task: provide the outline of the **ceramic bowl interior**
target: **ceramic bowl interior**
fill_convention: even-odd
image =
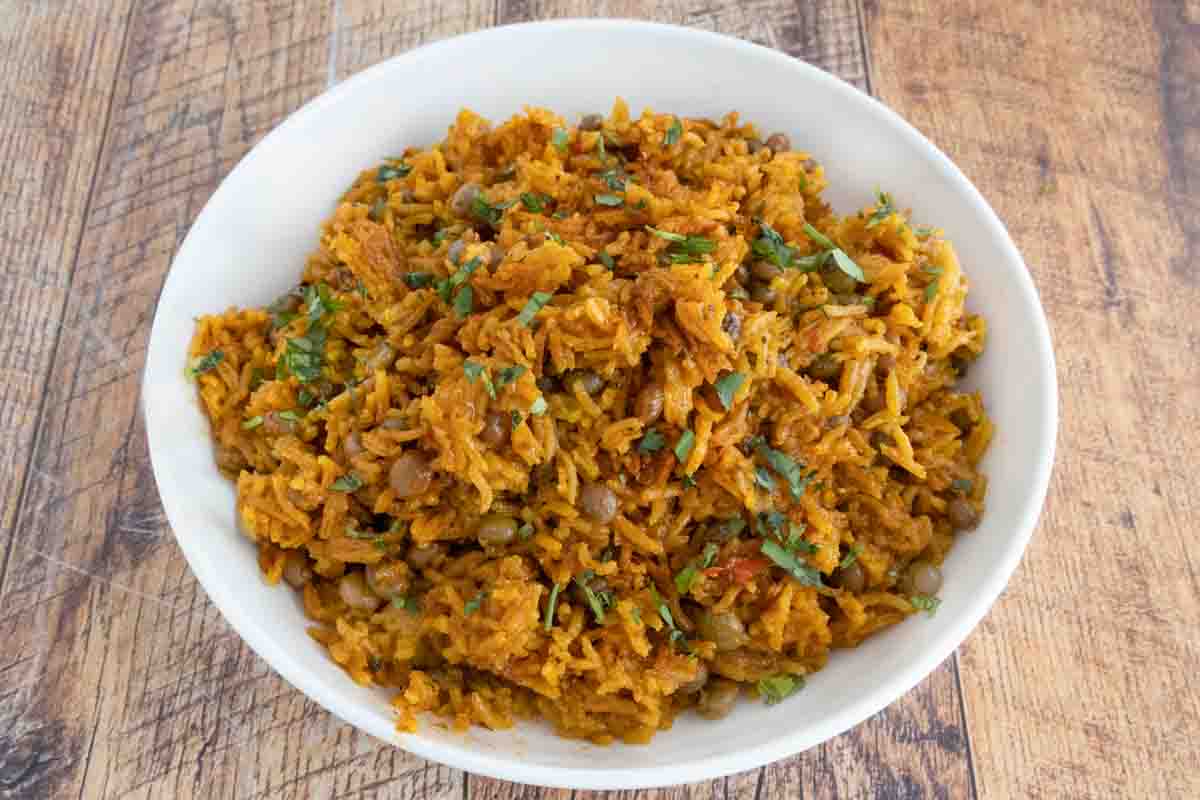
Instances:
[[[176,256],[157,309],[146,368],[143,399],[154,471],[169,521],[192,569],[224,616],[252,648],[295,686],[348,723],[418,755],[481,774],[538,784],[595,788],[650,786],[701,780],[751,768],[821,743],[879,710],[918,683],[962,641],[1000,594],[1030,538],[1045,495],[1056,432],[1055,373],[1047,325],[1029,274],[1002,224],[975,188],[934,146],[887,108],[830,75],[771,50],[704,32],[632,21],[566,21],[494,29],[423,47],[371,68],[313,100],[270,134],[234,169],[203,210]],[[385,692],[357,687],[309,637],[297,597],[261,578],[252,545],[236,531],[233,488],[214,467],[206,421],[182,369],[195,317],[230,307],[265,304],[295,283],[324,219],[359,171],[408,146],[438,142],[461,106],[500,122],[529,105],[545,106],[573,119],[586,112],[608,111],[618,95],[637,113],[645,106],[686,116],[720,117],[733,109],[765,131],[783,131],[824,165],[832,187],[826,197],[843,214],[868,204],[876,187],[887,188],[918,222],[941,225],[955,244],[973,287],[968,306],[989,321],[988,352],[971,370],[969,384],[982,390],[998,432],[984,466],[990,480],[987,512],[979,529],[962,537],[947,560],[941,607],[935,617],[917,616],[850,651],[836,653],[805,690],[777,707],[747,701],[718,723],[685,715],[648,745],[599,747],[555,737],[543,724],[522,723],[510,731],[453,733],[431,722],[414,735],[397,735]]]

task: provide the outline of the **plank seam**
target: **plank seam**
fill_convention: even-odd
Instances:
[[[956,649],[952,656],[953,671],[956,691],[958,698],[960,725],[962,729],[967,763],[967,773],[970,796],[973,800],[977,800],[978,796],[972,746],[969,727],[967,721],[965,696],[962,686],[959,665],[959,655]]]

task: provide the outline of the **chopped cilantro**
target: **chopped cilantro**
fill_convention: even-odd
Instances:
[[[766,705],[774,705],[781,702],[804,687],[805,683],[803,677],[795,675],[780,674],[761,679],[756,684],[757,691],[764,699]]]
[[[301,421],[301,417],[293,410],[286,410],[281,412],[277,412],[277,417],[286,421],[294,423],[297,423]]]
[[[598,205],[613,207],[618,207],[624,204],[624,200],[619,196],[612,194],[598,194],[594,196],[594,202]]]
[[[290,373],[295,376],[303,383],[315,381],[321,377],[326,331],[321,325],[310,323],[307,333],[303,336],[288,339],[284,353],[277,367],[277,377],[283,377]]]
[[[924,226],[919,226],[914,228],[915,235],[919,238],[927,238],[933,234],[934,230],[933,228]]]
[[[805,223],[804,229],[809,238],[828,252],[820,254],[821,261],[817,266],[821,266],[830,256],[839,269],[859,282],[866,282],[866,278],[861,268],[841,249],[836,246],[833,241],[819,231],[809,223]]]
[[[561,588],[559,584],[555,583],[552,587],[550,592],[547,606],[543,621],[543,629],[549,631],[553,624],[557,603],[558,596]]]
[[[498,372],[495,381],[495,388],[498,390],[518,380],[528,369],[522,365],[513,365],[502,369]]]
[[[264,420],[263,416],[259,415],[245,420],[240,427],[245,430],[251,430],[261,426]]]
[[[453,232],[450,228],[442,228],[435,232],[435,233],[431,239],[431,241],[436,248]]]
[[[658,451],[664,446],[665,442],[663,435],[654,428],[650,428],[643,436],[638,445],[638,452],[646,454]]]
[[[839,568],[844,570],[856,562],[858,557],[861,552],[861,547],[855,543],[849,550],[844,558],[839,562]]]
[[[419,601],[415,598],[404,595],[398,595],[391,598],[391,604],[397,608],[414,612],[419,612],[420,608]]]
[[[681,571],[674,576],[675,584],[680,595],[687,594],[700,571],[711,566],[719,550],[719,546],[714,542],[709,542],[705,546],[700,556],[687,564]]]
[[[609,271],[615,271],[616,266],[615,261],[611,255],[604,251],[600,251],[598,254],[598,259]]]
[[[970,494],[973,489],[973,481],[966,479],[957,479],[951,482],[952,488],[964,494]]]
[[[342,308],[344,305],[334,300],[327,285],[321,283],[314,286],[310,285],[305,287],[303,293],[307,318],[310,323],[322,324],[325,317],[331,315]]]
[[[528,327],[542,308],[550,301],[552,294],[547,292],[535,292],[527,302],[517,317],[517,321],[523,326]]]
[[[595,575],[589,570],[585,570],[580,576],[576,576],[574,580],[584,593],[585,598],[593,613],[597,623],[602,623],[607,610],[615,604],[615,599],[611,591],[594,589],[589,585],[591,578]]]
[[[565,240],[557,233],[549,230],[545,232],[546,239],[556,243],[561,246],[565,246]],[[564,217],[558,217],[556,211],[556,218],[566,218]]]
[[[348,472],[333,482],[330,488],[334,491],[347,493],[356,491],[363,486],[363,481],[355,472]]]
[[[690,651],[685,634],[677,627],[670,609],[659,594],[655,586],[651,584],[650,590],[660,617],[670,630],[669,638],[671,642],[681,644],[685,651]]]
[[[527,522],[518,527],[517,534],[518,538],[522,541],[526,541],[532,538],[535,532],[534,526],[531,523]]]
[[[199,375],[213,370],[226,357],[221,349],[214,349],[205,355],[191,359],[184,373],[190,378],[194,378]]]
[[[439,294],[445,302],[450,302],[451,295],[455,289],[465,283],[470,277],[483,263],[481,258],[477,256],[472,258],[447,279],[437,281],[435,285]]]
[[[940,598],[926,595],[914,595],[908,599],[913,607],[918,610],[924,611],[931,616],[935,614],[941,603]]]
[[[674,450],[677,459],[682,463],[686,461],[693,447],[695,439],[695,434],[689,429],[685,429],[680,436],[675,445]]]
[[[692,235],[684,235],[658,229],[647,225],[645,229],[654,235],[671,243],[666,252],[666,259],[672,263],[690,263],[701,261],[700,255],[713,252],[717,245],[711,240],[705,237]]]
[[[520,425],[523,420],[522,413],[516,410],[512,410],[510,415],[511,423],[511,430],[515,431]]]
[[[685,474],[681,479],[681,483],[684,489],[696,488],[697,482],[693,474]]]
[[[377,197],[372,203],[369,209],[368,214],[369,219],[375,222],[381,222],[388,205],[386,197]]]
[[[781,235],[763,220],[759,222],[761,233],[760,237],[753,242],[752,249],[755,256],[783,268],[787,268],[792,266],[794,251],[786,245]]]
[[[453,308],[458,318],[462,319],[469,315],[473,309],[473,288],[469,285],[465,285],[459,289],[454,298]]]
[[[479,609],[486,598],[488,593],[486,590],[481,590],[476,596],[464,604],[464,615],[469,616],[479,610]]]
[[[747,377],[744,373],[738,372],[732,372],[717,381],[714,387],[722,404],[726,410],[730,410],[733,404],[733,400],[735,395],[745,382]]]
[[[764,540],[761,546],[761,552],[803,585],[818,587],[823,586],[820,572],[814,568],[800,561],[796,555],[774,540]]]
[[[671,125],[667,130],[664,136],[663,143],[663,147],[671,147],[679,141],[683,132],[682,126],[678,118],[674,118]]]
[[[463,364],[464,371],[469,382],[473,384],[478,380],[482,379],[483,386],[491,399],[496,399],[496,391],[486,367],[470,360],[466,360]]]
[[[551,138],[551,142],[561,155],[566,155],[568,151],[569,134],[564,128],[555,128],[552,133]]]
[[[533,213],[544,213],[546,207],[546,203],[552,199],[549,196],[541,194],[527,192],[521,194],[520,199],[525,209]]]
[[[494,227],[498,226],[503,216],[503,211],[515,204],[516,200],[510,200],[495,204],[490,204],[483,195],[479,194],[472,200],[471,213],[475,218]]]
[[[754,445],[756,450],[780,476],[788,482],[791,494],[794,500],[800,500],[809,484],[815,475],[815,471],[805,474],[803,470],[804,463],[798,463],[782,451],[776,450],[768,446],[762,437],[756,437]]]
[[[410,272],[403,275],[403,282],[411,289],[416,289],[430,286],[434,281],[434,277],[431,273],[419,272]]]
[[[880,224],[890,216],[896,212],[890,194],[877,190],[876,194],[877,200],[877,206],[867,222],[866,228],[870,229]]]
[[[626,191],[629,177],[622,172],[619,167],[613,167],[598,174],[610,190],[622,192]]]
[[[380,166],[377,172],[376,179],[379,183],[385,183],[390,180],[405,177],[411,173],[412,167],[404,162],[396,164],[387,164]]]
[[[766,467],[760,465],[755,468],[755,483],[761,488],[769,492],[773,492],[777,484]]]

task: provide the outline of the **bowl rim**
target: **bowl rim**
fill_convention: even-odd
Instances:
[[[1002,557],[976,589],[974,602],[956,623],[941,629],[930,648],[873,690],[800,731],[751,747],[731,750],[716,757],[682,761],[668,766],[593,769],[528,763],[466,746],[450,746],[414,735],[385,730],[354,704],[342,704],[329,695],[298,659],[272,643],[250,609],[239,604],[217,578],[218,567],[201,555],[201,537],[174,535],[190,567],[209,598],[246,644],[289,683],[342,721],[417,756],[480,775],[543,786],[590,789],[632,789],[708,780],[759,767],[813,747],[855,726],[901,697],[927,676],[963,642],[1001,595],[1030,541],[1046,497],[1054,456],[1058,425],[1057,377],[1049,326],[1030,272],[1002,222],[975,186],[942,151],[902,117],[871,96],[826,71],[776,50],[721,33],[633,19],[588,19],[571,18],[491,27],[426,44],[374,64],[309,100],[263,137],[228,173],[197,216],[176,253],[159,296],[163,296],[178,275],[174,265],[191,257],[195,233],[212,208],[222,203],[237,178],[274,140],[362,85],[378,80],[400,65],[467,42],[476,43],[531,29],[564,34],[579,30],[627,32],[632,28],[654,36],[683,38],[700,47],[730,48],[745,56],[764,60],[846,97],[887,130],[928,154],[934,169],[957,188],[1001,248],[1008,263],[1021,267],[1013,270],[1021,303],[1034,308],[1035,361],[1048,378],[1038,403],[1043,421],[1043,437],[1024,503]],[[163,480],[165,454],[155,448],[145,392],[161,331],[157,306],[143,373],[142,412],[147,431],[151,466],[172,533],[182,516],[183,496]]]

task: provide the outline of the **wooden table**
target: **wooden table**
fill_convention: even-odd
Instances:
[[[1195,459],[1200,437],[1200,0],[746,0],[271,0],[252,4],[217,0],[12,1],[0,4],[0,215],[0,493],[0,797],[564,798],[597,796],[517,786],[423,762],[338,722],[276,676],[226,625],[191,575],[165,524],[151,476],[139,404],[139,382],[155,301],[173,253],[216,184],[258,139],[303,102],[362,68],[425,42],[500,23],[591,14],[647,18],[733,33],[816,63],[879,97],[917,125],[973,178],[1009,225],[1034,274],[1053,327],[1062,392],[1059,456],[1042,524],[1006,595],[954,657],[900,701],[856,729],[806,754],[725,780],[621,796],[641,798],[1034,798],[1199,798],[1200,493]]]

